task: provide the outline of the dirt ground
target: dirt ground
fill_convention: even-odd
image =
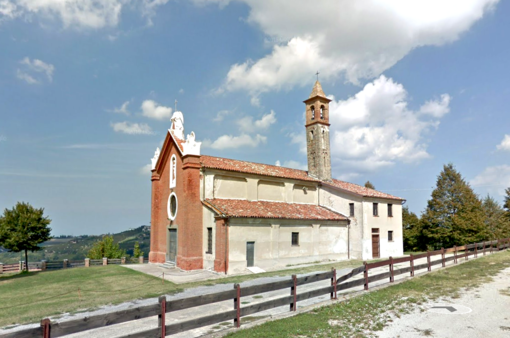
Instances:
[[[459,298],[446,298],[439,301],[430,302],[417,307],[411,314],[404,315],[399,318],[394,317],[393,322],[382,331],[376,333],[380,337],[390,338],[437,337],[445,338],[450,337],[489,337],[493,338],[502,337],[510,338],[510,268],[507,268],[494,277],[492,282],[483,285],[476,289],[462,291]]]

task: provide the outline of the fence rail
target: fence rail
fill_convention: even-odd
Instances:
[[[28,271],[50,271],[68,268],[99,266],[113,264],[117,265],[122,264],[141,264],[149,262],[142,256],[139,257],[126,259],[125,257],[118,259],[109,259],[105,258],[101,259],[92,259],[76,260],[70,261],[66,259],[55,261],[50,261],[28,262]],[[26,269],[25,261],[20,261],[19,263],[13,264],[4,264],[0,262],[0,274],[9,273],[18,273]]]
[[[431,267],[440,264],[444,267],[447,262],[453,261],[457,264],[459,259],[468,260],[470,256],[484,255],[497,251],[508,249],[510,245],[510,238],[499,240],[477,243],[446,249],[442,249],[414,255],[370,263],[364,262],[363,266],[358,267],[341,276],[337,276],[335,268],[327,272],[299,277],[293,275],[291,279],[258,285],[243,287],[237,284],[230,290],[209,294],[167,301],[165,296],[160,296],[158,304],[149,305],[106,314],[97,315],[73,320],[53,323],[47,318],[41,321],[41,327],[0,335],[1,338],[41,337],[46,338],[57,337],[150,317],[158,316],[158,327],[123,336],[123,338],[146,337],[162,337],[229,320],[233,320],[236,327],[241,327],[241,317],[278,307],[288,305],[291,311],[297,311],[297,302],[329,294],[331,299],[337,299],[337,292],[363,285],[364,290],[368,290],[371,283],[386,279],[394,283],[394,277],[403,274],[410,273],[411,278],[419,270],[426,269],[431,272]],[[217,303],[225,301],[233,301],[233,309],[226,311],[166,325],[166,313]],[[290,289],[290,294],[274,299],[243,307],[241,301],[243,297],[284,289]],[[299,293],[297,292],[300,286],[330,280],[330,285]],[[388,266],[388,271],[368,276],[371,270]],[[400,264],[409,262],[409,266],[394,269],[394,264]],[[415,260],[427,258],[427,263],[415,265]],[[435,256],[440,256],[440,259],[431,260]],[[447,252],[454,256],[446,257]],[[353,278],[362,274],[361,278]]]

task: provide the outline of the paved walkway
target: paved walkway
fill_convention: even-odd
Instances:
[[[99,338],[113,338],[157,327],[157,316],[138,320],[66,336],[76,338],[88,338],[92,336]],[[166,317],[166,325],[181,321],[188,320],[233,309],[233,301],[231,300],[169,313]],[[124,303],[114,306],[107,306],[96,311],[80,313],[72,316],[61,317],[57,321],[63,321],[101,314],[157,303],[157,299],[153,298]],[[213,293],[232,289],[234,284],[218,284],[211,286],[204,286],[188,289],[180,293],[167,296],[167,300],[172,300]],[[198,337],[206,334],[224,330],[232,327],[232,321],[230,321],[189,331],[171,336],[175,338]],[[290,289],[282,289],[258,295],[241,298],[242,306],[246,306],[289,295]],[[284,316],[289,315],[289,306],[287,305],[255,314],[241,320],[244,323],[254,320]],[[298,313],[320,304],[332,304],[337,301],[329,301],[329,294],[319,297],[298,302]],[[262,277],[241,283],[241,287],[255,285],[284,280],[288,280],[290,276],[284,277]],[[298,287],[298,294],[307,291],[330,285],[330,281],[326,280],[301,286]],[[339,292],[339,300],[344,295],[362,291],[362,285],[357,287]],[[388,271],[388,266],[370,270],[370,276]],[[389,283],[387,279],[370,283],[370,288]],[[337,270],[337,276],[341,276],[351,271],[352,268]],[[394,269],[409,267],[409,262],[394,265]],[[395,277],[395,281],[406,279],[410,275],[406,273]],[[426,258],[415,260],[415,265],[426,263]],[[415,275],[426,273],[427,269],[418,270]],[[441,264],[432,267],[433,270],[441,269]],[[298,277],[314,274],[318,272],[298,275]],[[194,282],[198,276],[189,276]],[[355,279],[363,278],[363,274],[359,274]],[[447,262],[447,266],[453,265],[453,261]],[[150,274],[158,273],[155,268]],[[464,263],[464,257],[458,261]],[[6,333],[13,330],[7,330],[0,333]],[[435,256],[433,260],[437,259],[441,256]],[[221,278],[220,274],[217,278]]]

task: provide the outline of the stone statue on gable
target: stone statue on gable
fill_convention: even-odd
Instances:
[[[178,111],[175,111],[172,116],[171,118],[172,124],[171,129],[174,136],[182,140],[184,140],[184,118],[182,112]]]

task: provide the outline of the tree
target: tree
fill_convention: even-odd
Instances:
[[[116,259],[121,258],[127,256],[124,250],[120,249],[119,244],[114,242],[113,236],[109,235],[105,235],[102,239],[94,243],[88,254],[88,258],[93,259],[100,259],[105,258]]]
[[[138,241],[134,243],[133,257],[139,258],[137,257],[143,256],[143,251],[141,251]]]
[[[44,208],[37,209],[33,207],[28,203],[23,202],[19,202],[11,209],[5,209],[2,217],[0,217],[0,245],[12,252],[19,252],[24,251],[25,255],[25,261],[26,271],[28,271],[28,251],[34,252],[41,249],[37,244],[47,241],[51,238],[51,228],[48,227],[51,221],[48,217],[44,217]]]
[[[421,225],[420,220],[417,215],[409,210],[408,206],[404,206],[402,210],[403,239],[404,245],[404,251],[418,251],[424,249],[424,243],[421,229]]]
[[[505,190],[506,194],[503,207],[506,209],[507,214],[509,217],[510,219],[510,187]]]
[[[488,239],[488,233],[484,221],[484,215],[481,202],[468,184],[450,162],[450,164],[444,166],[442,171],[437,178],[436,188],[433,190],[432,195],[422,216],[422,225],[423,235],[428,247],[436,249],[477,242]]]
[[[484,199],[482,205],[485,217],[484,222],[488,232],[489,239],[494,239],[505,238],[510,236],[510,220],[506,216],[505,211],[495,199],[488,195]]]
[[[367,181],[364,186],[367,188],[374,189],[375,191],[375,186],[369,181]]]

